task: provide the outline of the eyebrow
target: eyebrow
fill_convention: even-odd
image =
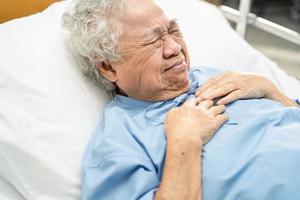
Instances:
[[[169,26],[171,28],[178,26],[177,20],[178,21],[177,19],[172,19],[171,21],[170,19]]]
[[[163,30],[164,29],[160,26],[156,26],[156,27],[150,29],[146,31],[143,35],[145,37],[151,35],[160,36],[162,34]],[[175,26],[177,26],[177,19],[173,19],[169,21],[169,27],[172,28]]]

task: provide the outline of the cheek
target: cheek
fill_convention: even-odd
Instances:
[[[156,88],[160,86],[158,85],[161,85],[163,81],[162,74],[162,50],[158,48],[154,48],[150,50],[149,49],[149,54],[142,59],[141,63],[143,67],[142,78],[142,82],[140,83],[144,85],[144,87],[152,88],[150,87]]]
[[[131,57],[126,66],[121,66],[123,67],[122,72],[123,76],[121,81],[120,79],[120,87],[126,85],[127,90],[132,90],[132,92],[151,90],[151,88],[157,88],[162,82],[161,72],[162,70],[162,63],[161,50],[158,48],[145,48],[134,55]]]
[[[145,49],[137,54],[136,58],[132,64],[133,65],[135,69],[134,70],[135,73],[140,73],[142,77],[143,76],[147,77],[160,70],[161,60],[159,49],[153,48],[145,48]]]

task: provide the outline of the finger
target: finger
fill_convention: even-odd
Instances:
[[[216,118],[218,125],[220,126],[226,122],[226,120],[227,122],[229,118],[227,114],[219,114],[221,115],[217,115]]]
[[[210,112],[214,115],[216,116],[224,112],[225,110],[225,106],[223,105],[219,105],[217,106],[213,106],[209,109],[209,113]]]
[[[217,83],[216,82],[220,81],[221,80],[226,77],[229,73],[227,70],[226,72],[225,72],[214,77],[210,79],[199,88],[195,94],[197,96],[202,92],[213,85]]]
[[[218,105],[225,105],[237,100],[240,99],[244,98],[243,94],[241,90],[236,90],[232,92],[219,100],[217,102]]]
[[[231,71],[228,70],[224,72],[224,73],[217,76],[209,80],[207,83],[200,87],[200,88],[196,93],[195,95],[197,96],[202,92],[208,89],[209,88],[216,88],[220,86],[225,84],[231,80],[232,80],[232,77],[235,73]]]
[[[199,103],[196,101],[196,98],[191,98],[187,100],[186,100],[182,106],[195,106]]]
[[[197,100],[200,98],[205,99],[212,100],[216,98],[224,96],[238,89],[238,85],[233,82],[229,82],[216,88],[210,88],[203,92],[199,94],[199,98]]]
[[[221,75],[218,75],[210,79],[201,86],[199,88],[195,94],[196,96],[198,95],[205,90],[213,85],[218,81],[222,79],[224,76],[224,74],[219,74]]]
[[[209,100],[206,100],[199,102],[198,106],[202,107],[206,109],[208,109],[212,107],[213,105],[213,101]]]

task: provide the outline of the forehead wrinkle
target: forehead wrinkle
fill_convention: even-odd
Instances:
[[[150,35],[158,36],[161,35],[164,30],[163,29],[161,26],[157,26],[155,27],[153,29],[153,27],[148,30],[142,34],[142,37],[146,37]],[[170,21],[169,19],[168,26],[167,28],[176,26],[177,24],[177,19],[171,19]]]

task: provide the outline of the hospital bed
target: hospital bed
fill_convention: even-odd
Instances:
[[[30,16],[13,20],[0,25],[0,200],[68,200],[81,199],[80,186],[80,164],[84,149],[91,134],[99,121],[104,104],[108,99],[104,92],[92,84],[76,67],[77,63],[65,44],[60,22],[60,18],[68,3],[67,1],[62,1],[53,4],[45,10]],[[292,98],[300,98],[300,84],[298,80],[288,75],[273,62],[252,47],[235,32],[217,7],[202,1],[192,0],[187,1],[175,0],[159,0],[159,4],[164,8],[171,17],[176,17],[182,28],[191,56],[192,66],[204,66],[258,73],[270,78],[286,94]]]
[[[224,14],[227,19],[231,21],[236,23],[236,30],[239,35],[244,38],[245,36],[247,25],[250,24],[257,28],[277,36],[281,38],[296,44],[300,46],[300,33],[297,32],[267,20],[256,15],[250,12],[252,0],[240,0],[239,10],[236,10],[224,5],[220,6],[220,8]]]

